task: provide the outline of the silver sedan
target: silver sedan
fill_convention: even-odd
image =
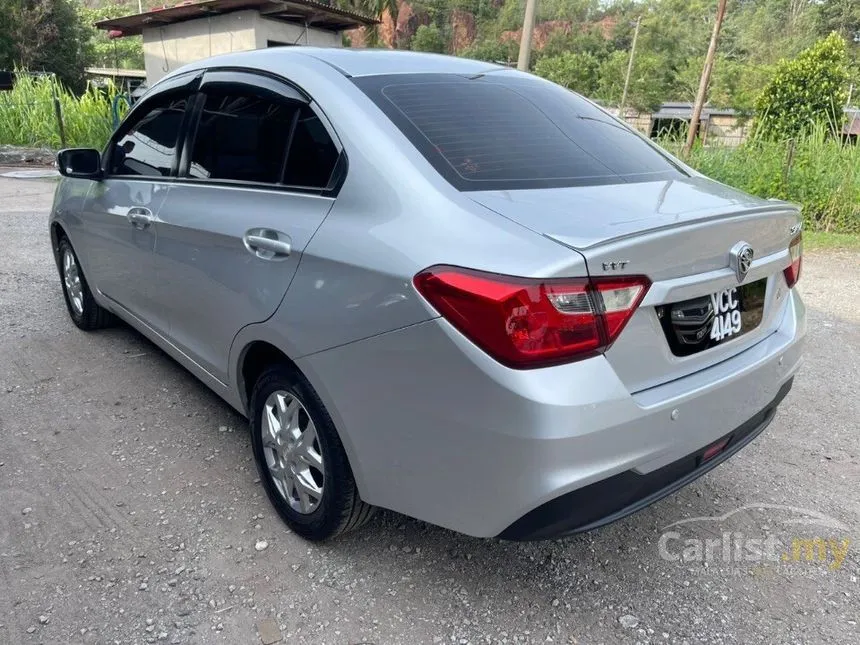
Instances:
[[[534,76],[486,63],[427,54],[293,47],[226,55],[183,67],[155,84],[124,120],[103,151],[76,149],[59,153],[60,182],[50,218],[50,232],[70,317],[86,331],[123,319],[155,342],[250,421],[253,450],[266,492],[285,522],[300,535],[319,541],[360,525],[380,506],[475,536],[539,540],[587,530],[629,514],[680,488],[742,449],[769,424],[801,361],[805,309],[795,287],[803,261],[798,208],[749,196],[696,173],[586,99]]]

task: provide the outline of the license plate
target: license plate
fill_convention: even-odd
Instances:
[[[671,349],[674,355],[685,356],[713,347],[742,335],[757,327],[762,319],[767,280],[763,279],[750,283],[718,291],[702,297],[658,307],[657,312]]]
[[[710,339],[717,342],[734,335],[738,335],[742,332],[743,324],[740,308],[738,289],[734,287],[710,294],[710,299],[714,315],[709,334]]]

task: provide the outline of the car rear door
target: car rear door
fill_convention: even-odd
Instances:
[[[268,319],[278,307],[296,271],[302,252],[333,205],[335,178],[341,167],[341,146],[308,99],[299,89],[269,77],[242,71],[213,71],[205,73],[196,105],[195,125],[190,129],[176,181],[163,204],[156,223],[158,239],[154,255],[157,268],[156,298],[168,317],[170,341],[221,382],[227,379],[227,359],[233,338],[243,326]]]
[[[175,171],[178,161],[178,152],[187,122],[189,102],[195,91],[197,79],[192,75],[184,75],[164,82],[155,93],[146,97],[127,118],[108,144],[104,161],[105,177],[94,183],[83,206],[80,240],[76,237],[82,256],[86,258],[86,270],[94,285],[105,295],[161,333],[166,329],[166,321],[153,300],[154,273],[153,254],[156,242],[156,231],[153,225],[170,187],[171,176]]]

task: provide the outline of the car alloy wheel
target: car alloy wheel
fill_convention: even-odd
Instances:
[[[319,505],[324,492],[324,458],[314,423],[303,404],[292,394],[283,390],[277,390],[268,396],[264,405],[260,428],[264,455],[268,469],[276,488],[294,511],[303,514],[311,514]]]
[[[64,284],[69,301],[75,313],[79,316],[83,315],[84,307],[84,296],[80,273],[74,254],[70,248],[65,248],[63,252],[62,263],[63,278]]]

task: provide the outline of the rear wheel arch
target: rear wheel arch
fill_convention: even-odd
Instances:
[[[257,339],[247,344],[240,353],[237,374],[238,387],[242,405],[246,412],[249,411],[249,405],[253,389],[260,376],[270,367],[277,365],[283,365],[299,375],[301,372],[294,362],[281,350],[271,343]]]
[[[360,493],[364,491],[363,475],[353,442],[343,429],[344,423],[323,385],[312,375],[306,374],[289,355],[271,342],[260,340],[254,340],[244,344],[236,364],[236,381],[243,412],[250,418],[252,412],[250,408],[251,396],[258,379],[270,368],[279,365],[284,366],[310,387],[320,399],[332,421],[341,442],[346,452],[348,462]]]

